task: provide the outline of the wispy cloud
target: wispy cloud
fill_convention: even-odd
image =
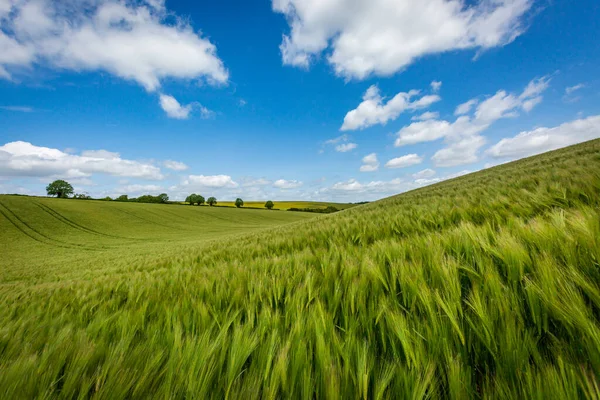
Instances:
[[[34,108],[27,106],[0,106],[0,110],[1,109],[9,111],[20,112],[30,113],[34,111]]]

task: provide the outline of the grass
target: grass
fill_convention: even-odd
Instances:
[[[0,296],[0,397],[11,398],[273,398],[382,398],[428,399],[499,398],[556,399],[599,398],[600,390],[600,141],[594,141],[493,168],[345,211],[254,233],[191,245],[170,254],[169,243],[153,242],[163,259],[144,263],[134,258],[118,265],[86,255],[85,262],[64,258],[50,270],[30,262],[32,250],[18,250],[32,239],[5,236],[7,222],[1,218],[3,250],[19,254],[19,260],[3,267]],[[123,234],[131,228],[78,217],[73,222],[90,229]],[[13,199],[9,209],[24,219]],[[62,212],[79,202],[61,202]],[[157,206],[156,212],[170,211],[170,206]],[[67,240],[48,231],[48,238]],[[50,248],[45,259],[52,260],[54,248]]]
[[[281,210],[287,210],[291,208],[297,208],[302,209],[306,208],[317,209],[324,209],[330,206],[336,207],[338,210],[342,210],[356,206],[356,204],[348,203],[317,202],[307,201],[274,201],[275,206],[274,209]],[[266,201],[244,201],[244,207],[260,208],[264,208]],[[224,201],[217,204],[220,206],[235,207],[235,201]]]

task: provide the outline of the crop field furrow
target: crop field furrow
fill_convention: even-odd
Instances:
[[[46,205],[36,202],[35,204],[48,214],[65,224],[69,225],[73,228],[90,234],[103,236],[118,239],[123,239],[132,240],[132,238],[117,236],[104,233],[88,228],[76,223],[69,219],[65,217],[50,207]]]
[[[87,248],[86,246],[82,245],[65,242],[60,240],[54,239],[38,231],[33,228],[3,204],[0,201],[0,212],[20,231],[27,236],[41,243],[52,246],[68,248],[79,248],[87,250],[91,250],[91,248]],[[38,238],[38,236],[44,239]]]
[[[142,221],[165,228],[172,229],[178,229],[180,228],[176,227],[158,222],[154,220],[149,218],[145,218],[135,214],[135,213],[123,210],[122,208],[115,208],[118,212],[126,214]],[[148,214],[152,214],[154,213],[148,212]]]
[[[23,228],[21,224],[15,221],[19,221],[17,220],[13,220],[14,217],[11,218],[3,209],[4,208],[2,204],[0,202],[0,214],[2,214],[6,220],[10,222],[18,231],[37,242],[44,244],[44,245],[57,246],[56,244],[51,244],[47,242],[41,240],[32,234],[28,232],[25,228]],[[59,246],[62,247],[68,248],[69,247],[63,246]]]

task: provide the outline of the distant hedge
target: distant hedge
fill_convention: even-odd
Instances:
[[[289,208],[288,211],[306,212],[323,213],[334,213],[340,211],[340,210],[333,206],[329,206],[325,208]]]

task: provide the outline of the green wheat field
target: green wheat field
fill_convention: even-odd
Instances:
[[[600,141],[597,140],[489,169],[330,215],[294,212],[0,196],[0,399],[38,398],[85,399],[288,399],[596,399],[600,397]]]

